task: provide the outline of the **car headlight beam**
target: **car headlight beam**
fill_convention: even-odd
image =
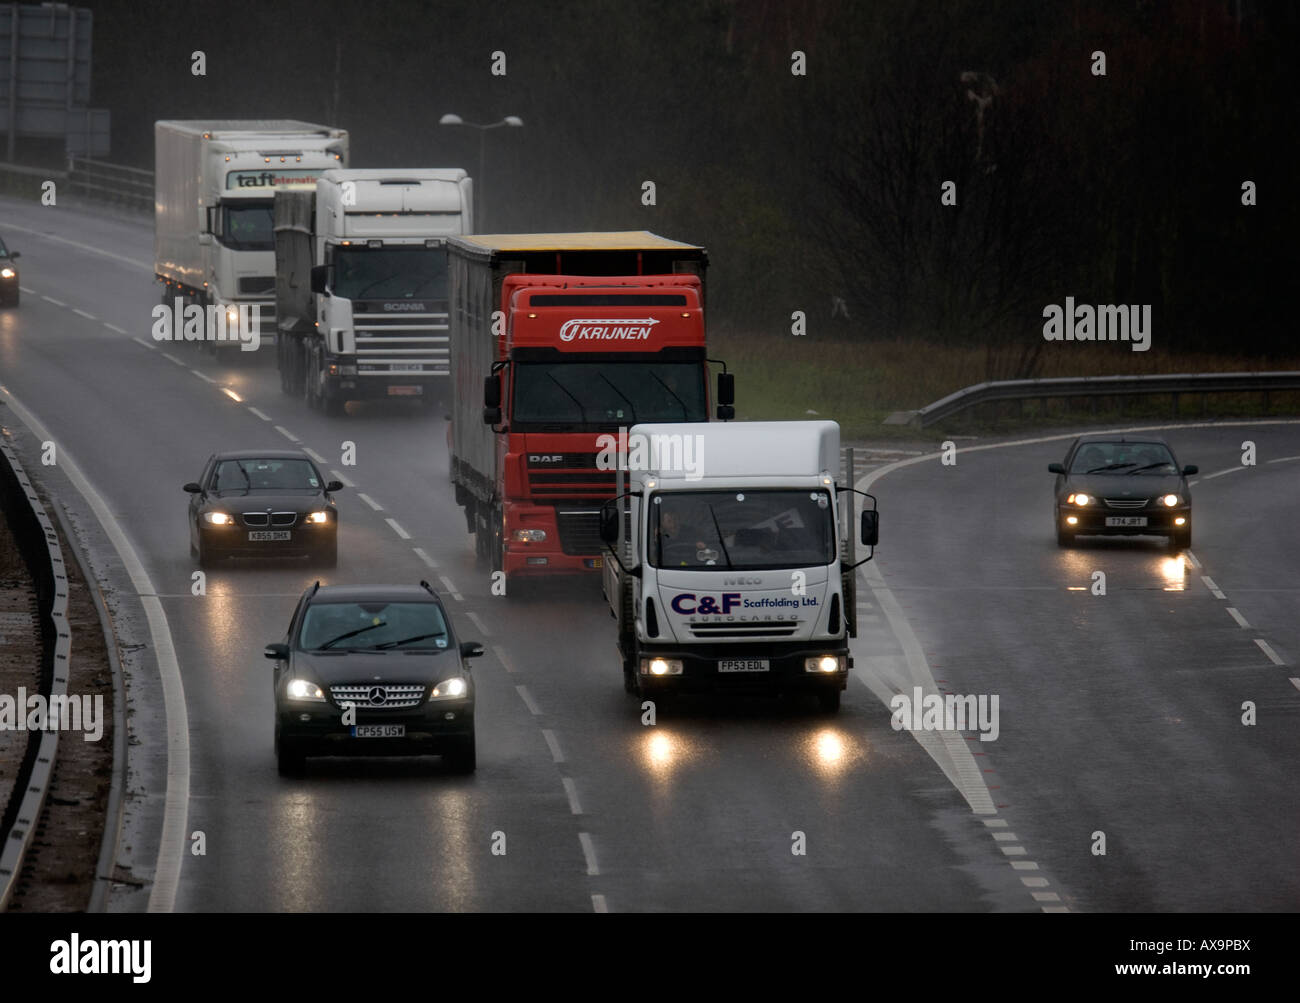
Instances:
[[[325,524],[328,520],[328,512],[324,510],[310,512],[306,517],[306,521],[313,524]]]
[[[325,698],[320,686],[308,680],[294,677],[286,686],[286,694],[289,700],[312,702],[324,702]]]
[[[210,525],[223,526],[232,524],[234,520],[230,514],[218,511],[212,511],[203,513],[203,520]]]
[[[430,699],[451,699],[463,697],[468,693],[468,685],[463,677],[452,677],[441,682],[434,687],[430,694]]]
[[[1179,504],[1181,500],[1177,494],[1170,493],[1163,496],[1162,501],[1165,506],[1169,507],[1173,507]]]

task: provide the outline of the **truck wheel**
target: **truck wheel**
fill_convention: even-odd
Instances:
[[[821,710],[825,712],[832,713],[836,712],[840,709],[842,691],[838,689],[825,689],[818,692],[818,700]]]
[[[346,400],[341,395],[326,388],[322,391],[320,401],[320,409],[327,417],[338,417],[344,413]]]

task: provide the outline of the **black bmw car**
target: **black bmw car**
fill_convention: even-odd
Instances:
[[[274,660],[275,748],[281,774],[300,774],[308,756],[414,755],[439,754],[454,772],[472,773],[476,766],[474,721],[475,691],[467,660],[484,654],[478,642],[459,643],[450,619],[436,592],[423,580],[419,585],[312,586],[300,598],[284,641],[266,646],[265,657]]]
[[[1063,463],[1050,463],[1048,470],[1056,475],[1054,518],[1059,546],[1070,546],[1077,535],[1111,534],[1134,535],[1166,535],[1175,550],[1191,547],[1191,501],[1186,477],[1198,472],[1197,465],[1180,466],[1167,442],[1156,436],[1108,434],[1079,437],[1071,446]]]
[[[10,306],[16,306],[20,303],[19,274],[15,260],[20,256],[19,252],[9,250],[0,239],[0,303]]]
[[[183,486],[189,494],[190,550],[204,569],[227,557],[273,557],[306,555],[322,567],[336,566],[338,517],[332,493],[343,489],[339,481],[326,482],[318,468],[306,454],[297,450],[227,451],[210,456],[199,480]]]

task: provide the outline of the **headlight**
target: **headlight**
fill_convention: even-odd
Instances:
[[[642,659],[640,664],[641,674],[658,676],[671,675],[681,675],[683,670],[683,664],[681,660],[654,657]]]
[[[0,277],[7,279],[15,277],[16,273],[12,268],[6,267],[0,270]]]
[[[1179,496],[1171,493],[1164,496],[1161,500],[1168,507],[1173,507],[1179,504],[1181,500]]]
[[[319,524],[325,524],[328,520],[328,512],[323,510],[310,512],[306,521],[310,523]]]
[[[233,523],[233,516],[223,512],[212,511],[203,513],[203,520],[209,524],[221,526]]]
[[[228,325],[237,325],[239,320],[239,312],[237,307],[232,305],[226,308],[226,321]]]
[[[832,673],[846,669],[844,656],[824,655],[805,659],[805,672]]]
[[[324,694],[318,685],[307,680],[297,678],[290,680],[286,687],[286,695],[290,700],[324,702]]]
[[[1090,504],[1095,500],[1085,493],[1073,493],[1067,497],[1067,502],[1080,506],[1086,506]]]
[[[430,699],[446,699],[462,697],[466,695],[468,688],[466,681],[458,676],[439,683],[430,693]]]
[[[539,529],[520,529],[512,532],[511,537],[514,542],[541,542],[545,540],[547,535],[545,530]]]

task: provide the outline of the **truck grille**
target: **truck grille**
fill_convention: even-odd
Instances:
[[[1117,509],[1141,509],[1146,507],[1149,499],[1119,499],[1105,498],[1104,500],[1108,508]]]
[[[330,693],[335,702],[341,704],[350,702],[359,709],[376,710],[389,710],[415,707],[423,701],[424,685],[367,683],[330,686]]]
[[[245,512],[241,514],[244,524],[249,527],[261,527],[272,526],[282,528],[290,527],[295,524],[297,517],[297,512]]]
[[[557,508],[556,512],[561,548],[566,555],[595,555],[602,551],[602,543],[599,536],[599,508]]]
[[[357,311],[353,316],[358,370],[358,376],[390,375],[395,372],[417,374],[422,377],[449,375],[448,312],[406,312],[395,314],[381,314]]]
[[[793,635],[799,628],[799,621],[761,621],[759,622],[709,622],[689,623],[689,630],[697,638],[770,637],[787,637]]]
[[[528,467],[528,480],[530,492],[536,497],[544,496],[581,498],[586,497],[608,498],[613,495],[616,484],[617,472],[596,469],[597,453],[557,453],[544,455],[548,458],[545,463],[530,459]]]
[[[252,295],[275,292],[275,276],[245,276],[238,279],[238,290],[241,295]]]

